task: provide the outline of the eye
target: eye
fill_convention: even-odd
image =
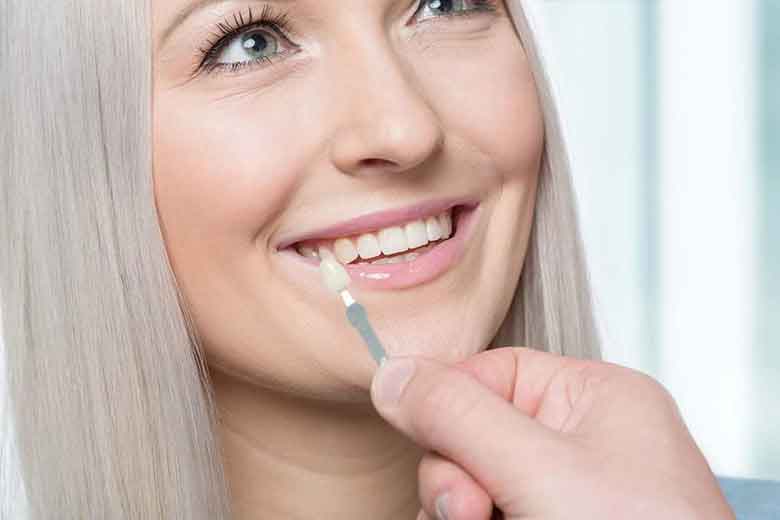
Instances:
[[[469,14],[475,11],[495,10],[495,4],[496,0],[422,0],[421,7],[422,9],[417,11],[433,13],[433,16],[424,16],[417,19],[422,20],[430,18],[445,17],[454,15]]]
[[[199,49],[200,63],[193,72],[193,76],[202,70],[210,74],[217,69],[220,73],[227,70],[235,71],[243,67],[265,65],[261,62],[272,62],[274,58],[295,52],[299,49],[292,43],[286,35],[293,32],[287,13],[277,12],[271,5],[266,5],[257,17],[249,6],[246,16],[242,11],[215,26],[216,32],[211,33],[217,38],[213,41],[207,41],[205,46]],[[290,49],[280,51],[281,41],[290,42]]]
[[[241,34],[231,40],[217,57],[216,61],[223,64],[229,64],[239,62],[250,61],[267,60],[279,53],[280,44],[279,37],[272,34],[267,30],[255,28]]]
[[[250,7],[246,17],[241,13],[217,25],[217,42],[207,42],[206,47],[200,49],[201,62],[193,73],[194,76],[204,68],[207,74],[216,71],[235,71],[244,67],[265,65],[261,62],[270,62],[296,52],[301,49],[291,42],[287,35],[295,33],[286,13],[277,13],[270,5],[266,5],[262,12],[256,20]],[[424,21],[431,19],[464,16],[496,11],[497,0],[420,0],[420,4],[415,14],[415,20]],[[289,49],[279,43],[289,42]]]

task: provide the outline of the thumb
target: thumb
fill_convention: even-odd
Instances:
[[[564,453],[565,439],[557,432],[542,425],[520,411],[498,393],[482,383],[466,368],[446,365],[434,360],[417,357],[394,357],[385,359],[375,375],[371,387],[371,398],[378,412],[390,423],[422,446],[438,453],[458,464],[478,482],[500,507],[517,499],[518,483],[532,481]],[[492,381],[490,386],[507,388],[513,385],[513,381]],[[495,371],[493,377],[513,377],[514,370]]]

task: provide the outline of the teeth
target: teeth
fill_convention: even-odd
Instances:
[[[426,230],[426,226],[424,222],[419,220],[408,223],[404,227],[408,248],[413,249],[427,245],[429,241],[429,235]]]
[[[382,254],[378,239],[373,233],[365,233],[367,234],[360,235],[357,240],[357,250],[361,258],[368,259],[376,257]]]
[[[319,258],[334,258],[334,254],[325,246],[321,246],[318,248],[318,252]]]
[[[371,266],[372,265],[393,264],[403,262],[405,261],[402,255],[398,257],[387,258],[383,258],[370,262]]]
[[[433,216],[409,222],[403,225],[393,226],[371,233],[367,233],[354,237],[346,237],[319,243],[311,242],[307,245],[297,247],[298,252],[305,257],[319,258],[321,249],[329,250],[324,254],[331,253],[341,264],[348,264],[359,260],[369,260],[382,254],[391,255],[426,246],[431,242],[449,239],[452,233],[451,209],[437,216]],[[413,251],[405,255],[399,255],[392,258],[384,258],[368,263],[387,264],[412,261],[421,254]]]
[[[452,220],[450,214],[439,215],[439,221],[441,229],[441,238],[445,239],[449,238],[452,232]]]
[[[429,217],[425,220],[425,224],[427,231],[427,233],[431,241],[440,239],[442,235],[442,231],[438,217]]]
[[[381,229],[378,234],[379,242],[382,252],[386,255],[390,255],[404,251],[408,249],[407,239],[404,231],[400,226]]]
[[[379,265],[384,264],[392,264],[411,261],[421,256],[421,253],[415,251],[403,255],[399,255],[394,257],[388,258],[383,258],[373,261],[369,262],[369,264],[375,264]]]
[[[337,259],[343,264],[347,264],[358,258],[358,251],[352,240],[345,238],[335,240],[333,247],[334,247],[334,253]]]
[[[298,248],[298,251],[302,256],[316,258],[318,257],[318,253],[312,248],[310,247],[302,246]]]

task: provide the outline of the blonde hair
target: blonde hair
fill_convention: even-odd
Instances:
[[[5,424],[6,442],[0,444],[0,517],[40,519],[124,518],[209,520],[230,518],[230,503],[216,436],[215,407],[201,346],[166,253],[154,199],[152,169],[152,57],[150,1],[42,2],[0,0],[0,62],[3,66],[0,83],[0,163],[5,167],[0,195],[0,274],[9,407]],[[528,345],[569,356],[600,359],[566,151],[546,74],[521,0],[506,0],[532,66],[544,112],[546,139],[535,215],[527,257],[511,306],[491,345]],[[18,455],[19,477],[9,470],[9,461]]]

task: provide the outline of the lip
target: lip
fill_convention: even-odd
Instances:
[[[401,224],[428,216],[437,215],[455,206],[476,206],[480,199],[473,196],[466,197],[435,199],[411,206],[366,214],[322,228],[303,233],[282,237],[276,247],[279,252],[299,242],[314,239],[322,240],[335,239],[379,230],[388,227]]]
[[[467,244],[472,238],[482,213],[482,204],[474,206],[465,206],[459,210],[455,225],[455,234],[412,261],[393,264],[362,265],[348,264],[344,266],[351,279],[350,287],[355,286],[368,290],[402,289],[422,284],[435,279],[451,269],[463,256]],[[315,276],[320,277],[319,262],[316,258],[306,257],[299,254],[292,248],[286,248],[279,253],[298,264],[297,269],[307,271]]]

